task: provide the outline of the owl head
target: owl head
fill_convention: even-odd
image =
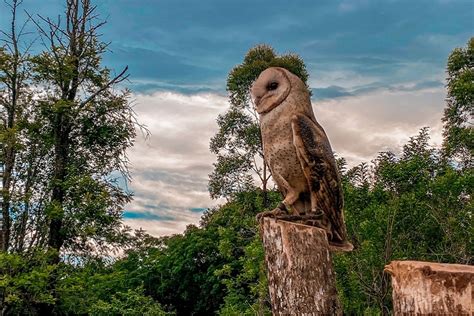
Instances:
[[[306,90],[304,83],[296,76],[284,68],[276,67],[271,67],[263,71],[252,85],[251,90],[251,95],[258,113],[262,115],[269,112],[283,102],[288,96],[291,90],[298,90],[302,89]]]

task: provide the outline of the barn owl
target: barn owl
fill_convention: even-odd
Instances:
[[[347,236],[343,213],[343,196],[340,178],[334,156],[328,139],[323,129],[316,120],[311,104],[309,91],[304,83],[297,76],[285,69],[276,67],[272,67],[263,71],[252,85],[251,94],[256,110],[259,115],[263,146],[264,158],[271,171],[273,178],[284,198],[278,207],[272,211],[263,212],[258,215],[258,219],[268,216],[285,219],[302,221],[317,226],[326,230],[329,242],[333,247],[348,251],[352,249],[352,245],[347,241]]]

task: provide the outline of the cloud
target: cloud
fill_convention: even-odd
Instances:
[[[152,134],[149,139],[139,138],[135,146],[128,153],[132,166],[133,182],[128,186],[135,194],[135,200],[126,206],[125,223],[135,228],[144,228],[154,235],[159,236],[182,232],[189,223],[197,224],[202,213],[219,202],[210,200],[207,188],[208,175],[212,170],[212,164],[216,159],[209,151],[209,139],[217,132],[216,117],[228,109],[227,97],[212,93],[188,95],[172,92],[157,92],[149,95],[141,94],[135,95],[136,110],[140,121],[148,126]],[[330,99],[315,100],[313,104],[317,118],[327,132],[334,150],[341,156],[346,158],[350,166],[375,158],[378,152],[388,150],[398,152],[411,136],[416,135],[422,126],[431,126],[432,144],[440,145],[442,128],[441,119],[444,103],[445,91],[440,82],[434,81],[412,83],[402,86],[395,86],[390,89],[375,89],[359,94]],[[345,91],[339,86],[330,89]]]
[[[411,82],[400,84],[389,84],[381,82],[374,82],[367,84],[355,86],[351,88],[346,88],[339,86],[332,86],[320,88],[312,88],[313,93],[312,98],[315,100],[323,100],[366,95],[376,91],[403,92],[414,91],[421,91],[433,89],[437,89],[443,87],[443,82],[436,80],[426,80],[428,81]]]
[[[194,167],[201,167],[213,158],[209,151],[209,140],[217,130],[216,117],[229,107],[225,97],[214,94],[198,94],[190,96],[172,92],[158,92],[151,95],[135,95],[136,108],[140,121],[148,127],[152,136],[147,140],[139,139],[129,157],[134,160],[134,168],[138,171],[147,171],[158,165],[161,169],[169,172],[184,171]]]
[[[390,150],[397,153],[410,137],[416,135],[421,127],[427,126],[431,127],[432,145],[440,146],[442,139],[442,128],[441,119],[444,106],[445,89],[438,87],[430,89],[418,90],[405,89],[376,91],[361,96],[338,99],[315,101],[314,106],[316,117],[325,129],[331,142],[333,149],[340,156],[345,157],[351,166],[375,158],[378,152]]]
[[[352,96],[353,94],[346,89],[342,87],[338,86],[328,86],[330,87],[322,88],[314,88],[312,89],[313,95],[315,98],[320,99],[332,99],[341,97]]]
[[[182,233],[185,229],[190,223],[196,223],[199,221],[200,215],[197,213],[195,217],[190,217],[182,219],[179,221],[156,221],[140,219],[125,219],[124,222],[127,225],[135,229],[144,229],[148,233],[156,237],[166,236],[176,234]]]
[[[212,170],[212,164],[216,158],[208,151],[210,138],[217,132],[216,117],[229,107],[226,98],[217,94],[200,94],[188,95],[171,92],[157,92],[152,94],[138,94],[134,95],[135,110],[141,123],[146,124],[152,135],[147,139],[139,137],[134,147],[128,151],[128,156],[131,163],[132,181],[129,185],[129,189],[134,193],[134,201],[126,206],[125,223],[134,227],[151,228],[153,233],[159,235],[181,232],[189,223],[197,223],[203,211],[217,202],[210,199],[207,187],[208,175]]]
[[[215,82],[206,82],[190,84],[191,83],[182,83],[170,81],[160,81],[152,79],[138,79],[132,80],[128,83],[128,88],[136,93],[147,94],[152,94],[156,92],[167,92],[172,91],[184,94],[192,94],[215,93],[219,94],[224,92],[223,88],[221,85],[222,80]]]
[[[341,1],[338,6],[338,10],[343,13],[351,12],[356,10],[362,6],[368,5],[369,3],[369,1],[365,0],[349,0],[351,1],[343,0],[345,1]]]
[[[146,48],[133,46],[122,44],[114,44],[111,51],[104,56],[109,64],[120,65],[118,68],[122,68],[128,64],[132,78],[130,88],[137,92],[162,90],[184,92],[189,91],[195,93],[217,88],[212,83],[212,78],[219,78],[222,83],[221,75],[222,71],[215,68],[214,63],[196,63],[192,56],[183,56],[179,54],[171,53],[162,50],[158,48]],[[222,88],[220,84],[218,88]]]

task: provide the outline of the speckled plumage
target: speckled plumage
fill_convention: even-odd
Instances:
[[[285,208],[290,211],[292,215],[302,215],[317,214],[323,211],[325,215],[313,225],[326,229],[330,243],[348,250],[352,248],[351,244],[347,242],[347,237],[343,214],[343,197],[340,178],[329,141],[323,129],[317,122],[311,104],[309,91],[303,82],[296,76],[284,68],[271,67],[262,72],[253,85],[251,93],[255,103],[256,109],[259,114],[265,160],[271,170],[273,178],[284,197],[283,203]]]

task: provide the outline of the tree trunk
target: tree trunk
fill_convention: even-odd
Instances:
[[[267,268],[269,288],[273,315],[340,315],[341,311],[337,297],[335,275],[327,237],[325,231],[316,227],[268,218],[264,218],[262,230],[265,253],[265,260]]]
[[[62,231],[62,227],[64,214],[64,197],[65,193],[64,184],[67,175],[69,131],[69,122],[60,112],[54,122],[55,136],[55,153],[53,171],[53,184],[51,202],[54,207],[60,208],[59,212],[55,213],[50,223],[49,232],[48,245],[57,251],[57,255],[53,263],[59,263],[59,253],[64,242],[64,235]]]
[[[1,192],[0,203],[2,215],[2,219],[1,223],[0,232],[1,236],[0,241],[0,251],[6,251],[8,250],[10,235],[10,216],[9,209],[10,199],[9,192],[10,194],[11,165],[10,158],[7,151],[4,167],[4,171],[0,171],[2,180],[1,187],[0,186]]]
[[[12,65],[10,70],[4,70],[7,89],[7,94],[9,101],[5,106],[6,112],[6,123],[5,127],[8,137],[3,149],[4,153],[2,187],[2,208],[3,222],[1,230],[2,235],[1,250],[8,251],[10,243],[11,227],[10,205],[11,199],[10,195],[11,191],[11,185],[16,156],[16,139],[17,135],[12,133],[16,124],[16,116],[19,111],[18,107],[18,103],[21,87],[23,80],[20,73],[21,55],[19,48],[18,41],[21,35],[17,35],[16,30],[16,11],[21,1],[14,0],[11,4],[12,15],[11,26],[11,33],[7,35],[8,41],[12,47]]]
[[[473,311],[472,306],[472,282],[474,274],[474,266],[455,264],[444,264],[427,262],[407,261],[394,261],[385,266],[385,271],[389,273],[392,277],[394,315],[471,315]]]
[[[11,223],[10,212],[10,198],[11,184],[14,164],[15,162],[15,137],[17,136],[12,135],[12,131],[15,124],[15,119],[14,112],[16,109],[16,77],[12,83],[12,98],[11,105],[7,109],[8,114],[7,119],[6,129],[8,137],[3,149],[4,151],[4,157],[2,175],[2,203],[1,203],[3,219],[1,250],[6,251],[8,250],[10,242]]]

